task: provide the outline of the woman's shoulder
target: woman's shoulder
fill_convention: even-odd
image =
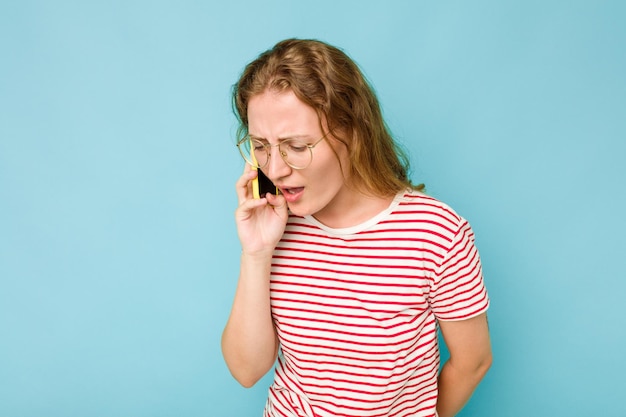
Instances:
[[[401,213],[419,215],[434,216],[445,219],[449,222],[458,224],[464,220],[454,209],[444,202],[434,197],[428,195],[420,191],[409,189],[398,195],[398,199],[397,212]]]

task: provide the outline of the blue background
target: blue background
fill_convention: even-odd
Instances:
[[[239,248],[233,218],[236,201],[233,185],[243,166],[234,144],[235,121],[230,108],[230,88],[246,63],[284,37],[315,37],[342,47],[359,63],[376,88],[391,129],[412,154],[414,180],[426,182],[430,193],[453,206],[475,229],[492,303],[489,311],[495,364],[461,416],[625,416],[626,366],[625,257],[626,113],[626,6],[622,1],[339,1],[176,1],[1,1],[0,10],[0,415],[10,417],[51,416],[260,416],[270,377],[248,391],[238,386],[227,371],[220,353],[220,334],[228,316],[238,273]]]

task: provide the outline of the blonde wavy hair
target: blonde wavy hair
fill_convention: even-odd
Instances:
[[[413,185],[409,178],[410,165],[406,154],[394,140],[383,118],[378,100],[372,88],[354,61],[338,48],[317,40],[288,39],[278,43],[246,66],[239,80],[233,87],[233,110],[240,123],[237,133],[239,140],[248,134],[248,105],[251,98],[268,90],[280,92],[290,90],[303,102],[316,110],[320,119],[320,127],[325,120],[328,129],[336,139],[343,143],[349,151],[349,176],[351,185],[368,194],[378,196],[389,196],[409,188],[423,190],[424,184]]]

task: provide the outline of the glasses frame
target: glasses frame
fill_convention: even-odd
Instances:
[[[302,143],[308,148],[310,155],[310,159],[307,165],[301,167],[292,165],[286,158],[286,153],[281,150],[280,146],[286,142],[295,140],[297,139],[289,138],[285,139],[273,145],[269,143],[263,143],[257,139],[253,138],[248,134],[241,139],[236,145],[241,155],[245,161],[254,167],[262,169],[268,165],[272,154],[271,149],[274,147],[278,147],[279,154],[285,163],[293,169],[299,170],[307,168],[313,162],[313,148],[318,145],[321,141],[325,139],[330,132],[327,132],[326,134],[312,144]],[[261,165],[255,160],[251,160],[246,157],[245,153],[242,149],[241,145],[250,140],[256,140],[263,145],[268,154],[267,160],[265,164]],[[250,159],[255,159],[254,157]]]

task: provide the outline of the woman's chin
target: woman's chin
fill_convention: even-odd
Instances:
[[[289,204],[288,202],[288,207],[289,211],[291,214],[296,216],[303,217],[311,215],[312,213],[304,207],[300,206],[296,204]]]

